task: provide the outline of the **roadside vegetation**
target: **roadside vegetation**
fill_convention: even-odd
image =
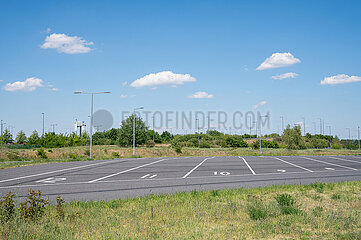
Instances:
[[[93,134],[94,151],[93,155],[95,159],[104,159],[132,157],[131,149],[133,138],[133,117],[135,117],[136,126],[135,131],[137,150],[137,157],[163,157],[186,156],[215,156],[260,155],[259,148],[260,142],[257,135],[232,135],[213,130],[202,133],[189,134],[183,135],[175,134],[165,131],[160,134],[156,131],[150,130],[144,121],[139,116],[131,116],[124,120],[119,130],[114,128],[104,132],[97,132]],[[68,134],[49,132],[40,136],[36,130],[28,137],[20,130],[15,139],[15,144],[0,146],[0,168],[19,166],[58,161],[76,161],[89,160],[90,152],[88,148],[89,142],[89,136],[86,132],[80,137],[76,133]],[[324,135],[312,135],[308,133],[302,137],[300,126],[292,127],[287,126],[282,135],[274,134],[262,136],[262,155],[357,155],[361,153],[358,149],[357,141],[340,140],[336,137]],[[3,133],[3,142],[8,143],[13,142],[13,137],[7,129]]]
[[[190,239],[342,239],[361,239],[361,181],[328,184],[322,183],[315,183],[308,185],[295,185],[273,186],[263,188],[226,190],[196,191],[166,195],[152,196],[130,199],[123,199],[109,201],[79,202],[64,203],[60,195],[55,203],[50,204],[42,198],[41,192],[30,190],[28,196],[18,204],[14,195],[10,193],[2,198],[0,205],[0,239]]]

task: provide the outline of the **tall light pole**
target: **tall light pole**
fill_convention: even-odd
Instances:
[[[45,123],[45,113],[44,112],[40,114],[42,114],[42,126],[43,124],[42,129],[42,135],[44,135],[45,131],[44,133]]]
[[[360,127],[357,127],[357,131],[358,143],[358,150],[360,150]]]
[[[107,94],[112,92],[87,92],[77,91],[73,93],[76,94],[86,94],[91,95],[91,114],[90,119],[91,117],[90,134],[90,159],[92,159],[92,137],[93,121],[93,109],[94,95],[97,94]]]
[[[304,132],[304,136],[307,134],[305,133],[306,131],[305,118],[306,117],[302,117],[303,121]]]
[[[200,142],[199,135],[199,120],[197,117],[196,122],[196,126],[198,137],[198,149],[199,147]]]
[[[154,122],[154,115],[152,116],[153,124],[153,143],[154,141],[155,135]]]
[[[133,156],[135,156],[135,117],[136,119],[135,111],[137,110],[144,109],[144,107],[137,107],[139,108],[134,108],[133,113]]]
[[[57,126],[57,124],[51,124],[52,129],[53,127],[53,131],[55,134],[55,126]]]
[[[1,146],[3,143],[3,124],[4,126],[3,120],[1,120]]]
[[[320,135],[322,135],[322,119],[320,118],[318,118],[320,122]]]
[[[315,136],[317,131],[316,126],[316,122],[313,122],[314,126],[314,134]]]
[[[251,120],[251,116],[249,116],[250,123],[249,121],[250,125],[249,126],[250,128],[250,138],[251,136],[252,125]]]

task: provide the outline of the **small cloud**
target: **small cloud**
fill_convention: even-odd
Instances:
[[[127,98],[129,96],[127,95],[122,95],[124,94],[120,95],[120,98],[124,99],[122,98]]]
[[[59,52],[69,54],[89,53],[92,49],[87,46],[95,44],[92,42],[88,42],[82,38],[77,36],[69,36],[65,34],[58,34],[54,33],[46,37],[45,41],[41,46],[41,48],[46,49],[55,49]]]
[[[24,81],[17,81],[13,83],[7,83],[3,88],[4,90],[9,91],[21,91],[30,92],[36,90],[37,87],[43,87],[43,80],[39,79],[40,78],[30,77],[32,78],[28,78]]]
[[[252,107],[254,109],[256,109],[268,103],[265,101],[261,101],[261,102],[257,104]]]
[[[321,85],[331,85],[342,84],[355,82],[359,82],[361,81],[361,77],[357,76],[349,76],[345,74],[341,74],[333,76],[329,77],[325,77],[321,82],[320,81]]]
[[[275,53],[273,54],[264,61],[261,65],[257,67],[257,70],[261,70],[277,68],[289,66],[298,63],[302,62],[301,61],[293,56],[292,54],[288,52],[289,53]]]
[[[47,28],[46,32],[49,33],[51,32],[51,28]]]
[[[153,73],[145,76],[136,80],[130,84],[133,87],[138,88],[148,86],[157,86],[166,85],[170,86],[175,87],[179,85],[183,85],[186,82],[194,82],[197,80],[196,79],[188,74],[177,74],[170,71],[162,71],[164,72]]]
[[[251,92],[253,91],[248,90],[244,93],[249,94],[253,93]]]
[[[121,85],[123,86],[126,86],[128,82],[126,80],[124,83],[123,81]]]
[[[58,91],[60,89],[56,88],[51,88],[48,90],[53,91]]]
[[[279,75],[272,76],[272,79],[282,79],[291,78],[295,78],[299,76],[299,74],[291,72],[287,73],[286,73]]]
[[[212,98],[215,96],[211,94],[206,93],[208,92],[199,91],[189,96],[189,98],[203,99],[204,98]]]
[[[0,82],[3,82],[3,80],[0,80]]]
[[[158,88],[156,87],[152,87],[151,90],[156,90]]]
[[[247,71],[250,70],[246,67],[245,66],[244,71]]]

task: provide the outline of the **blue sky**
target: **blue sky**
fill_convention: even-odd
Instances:
[[[56,123],[58,131],[69,131],[76,118],[87,121],[90,109],[90,96],[73,94],[75,90],[96,91],[112,91],[111,95],[100,95],[95,97],[95,109],[106,109],[114,115],[114,127],[119,125],[121,111],[131,111],[134,107],[143,106],[150,111],[210,111],[243,112],[252,111],[271,114],[271,126],[266,132],[277,132],[281,127],[280,116],[284,116],[285,122],[292,125],[306,118],[306,130],[314,134],[314,121],[319,132],[319,118],[324,119],[326,126],[332,126],[332,133],[344,138],[349,136],[347,128],[351,128],[351,136],[357,136],[357,128],[360,124],[361,56],[361,1],[356,1],[105,1],[1,1],[0,6],[0,117],[9,125],[15,126],[15,131],[24,130],[29,134],[34,128],[41,132],[43,111],[46,115],[46,130],[50,130],[50,124]],[[271,77],[287,73],[295,78],[275,79]],[[257,70],[267,59],[272,62],[267,69]],[[144,77],[143,83],[134,88],[131,83]],[[166,82],[178,77],[178,83]],[[165,71],[172,73],[150,76]],[[206,92],[195,95],[200,98],[189,97],[198,92]],[[263,101],[263,106],[253,108]],[[327,84],[320,84],[324,80]]]

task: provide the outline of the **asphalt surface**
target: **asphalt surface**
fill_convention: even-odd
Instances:
[[[249,187],[257,187],[270,185],[293,184],[308,184],[314,182],[333,182],[361,180],[361,156],[243,156],[226,156],[224,157],[197,157],[163,158],[119,159],[96,161],[89,161],[46,164],[0,170],[0,197],[4,196],[7,192],[12,191],[21,199],[27,194],[28,189],[41,190],[45,197],[53,201],[60,194],[66,201],[79,200],[104,200],[142,196],[152,194],[163,194],[195,190],[201,190]]]

